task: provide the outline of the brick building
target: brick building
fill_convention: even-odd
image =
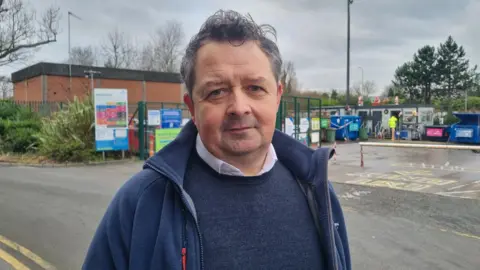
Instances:
[[[70,73],[68,64],[49,63],[41,62],[12,73],[12,81],[14,84],[14,100],[19,101],[60,102],[65,102],[72,99],[76,96],[82,97],[91,92],[91,80],[87,72],[91,70],[95,72],[93,78],[95,88],[120,88],[128,90],[128,100],[129,104],[134,104],[143,100],[150,102],[160,102],[183,103],[183,93],[180,75],[176,73],[168,73],[147,71],[120,69],[75,65],[71,65],[71,90],[70,87]]]

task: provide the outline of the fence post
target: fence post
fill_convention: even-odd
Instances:
[[[139,148],[139,159],[144,161],[145,157],[145,102],[139,100],[138,105],[138,128]]]
[[[299,129],[300,124],[299,117],[298,112],[299,114],[299,106],[298,101],[296,95],[293,99],[294,101],[294,127],[295,139],[297,140],[299,139],[299,135],[300,127]]]
[[[320,124],[319,131],[319,145],[318,147],[320,148],[322,144],[322,137],[321,139],[322,131],[321,123],[322,119],[322,99],[318,99],[319,104],[318,107],[318,115],[320,123],[318,124]]]
[[[310,102],[310,97],[307,97],[307,118],[309,123],[307,133],[307,144],[310,148],[311,146],[311,140],[312,126],[311,128],[312,123],[311,118],[311,114],[310,109],[311,111]]]
[[[276,124],[276,129],[283,131],[282,128],[283,110],[283,96],[280,101],[279,106],[277,113]]]

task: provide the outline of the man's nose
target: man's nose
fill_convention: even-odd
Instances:
[[[230,115],[241,115],[250,114],[251,112],[251,99],[245,94],[243,90],[239,89],[235,89],[230,97],[227,112]]]

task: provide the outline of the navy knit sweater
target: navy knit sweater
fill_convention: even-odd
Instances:
[[[184,186],[194,201],[199,219],[199,225],[203,239],[205,264],[205,269],[324,269],[324,260],[321,254],[318,235],[305,197],[290,171],[278,161],[272,170],[260,176],[248,177],[221,175],[208,166],[194,150],[191,156],[186,174]]]

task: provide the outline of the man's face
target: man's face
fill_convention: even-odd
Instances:
[[[276,115],[282,92],[282,86],[276,82],[269,60],[259,47],[256,42],[251,41],[238,46],[233,46],[227,42],[208,42],[200,48],[197,54],[196,64],[195,83],[192,93],[192,97],[185,95],[185,102],[188,106],[203,142],[208,150],[219,158],[231,156],[243,156],[268,147],[271,141],[275,127]]]

